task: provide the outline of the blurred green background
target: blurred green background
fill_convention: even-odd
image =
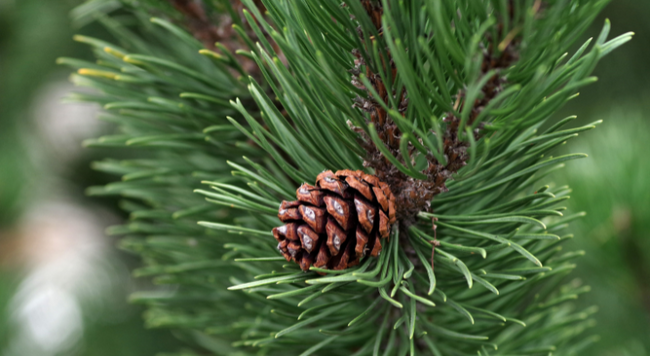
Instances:
[[[175,349],[178,345],[167,330],[144,330],[141,317],[142,309],[127,302],[126,295],[142,287],[143,282],[131,280],[128,270],[137,264],[136,260],[114,248],[116,241],[103,235],[104,228],[122,218],[113,201],[87,199],[84,194],[85,186],[107,183],[109,179],[90,170],[90,162],[106,154],[81,148],[81,140],[95,135],[103,129],[94,117],[94,107],[62,104],[62,99],[72,88],[68,81],[69,69],[55,65],[56,58],[61,56],[92,59],[87,48],[72,41],[72,37],[76,32],[107,38],[98,26],[89,25],[81,29],[73,28],[69,14],[83,0],[0,0],[0,356],[36,356],[73,355],[96,356],[133,356],[154,355],[163,350]]]
[[[82,0],[0,0],[0,356],[79,355],[151,355],[177,346],[167,331],[142,329],[141,309],[126,302],[125,295],[143,287],[144,281],[130,279],[128,270],[138,262],[114,249],[115,241],[101,233],[106,226],[123,218],[114,201],[89,199],[83,195],[85,187],[105,183],[107,178],[90,171],[90,162],[105,155],[102,151],[81,149],[81,140],[98,134],[104,127],[93,118],[94,108],[60,104],[61,98],[72,88],[67,83],[68,69],[56,66],[55,59],[62,56],[91,59],[87,49],[71,40],[74,32],[108,38],[99,27],[89,25],[80,29],[72,27],[68,12]],[[650,158],[650,79],[650,0],[614,0],[604,11],[586,36],[596,36],[606,17],[612,21],[612,35],[635,31],[634,41],[606,57],[595,71],[600,82],[588,87],[556,117],[578,114],[576,125],[601,120],[604,124],[572,141],[564,150],[589,154],[590,158],[572,163],[554,177],[557,185],[569,184],[573,190],[569,203],[571,211],[588,211],[587,216],[573,225],[575,238],[563,248],[586,251],[574,275],[576,282],[592,286],[592,291],[578,301],[580,309],[593,304],[599,305],[598,322],[589,333],[600,335],[601,340],[584,353],[590,355],[604,356],[625,355],[650,355]],[[56,327],[62,336],[57,339],[47,336]],[[44,294],[51,297],[45,301],[34,297]]]

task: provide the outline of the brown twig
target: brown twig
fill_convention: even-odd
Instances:
[[[378,177],[389,184],[396,197],[398,212],[398,219],[406,226],[415,223],[417,214],[422,211],[428,211],[433,197],[447,190],[446,182],[460,169],[467,164],[469,143],[461,137],[464,128],[460,126],[461,120],[452,113],[448,113],[443,120],[446,125],[443,137],[444,154],[447,159],[447,163],[439,162],[430,152],[426,157],[429,163],[427,168],[422,171],[427,178],[422,180],[411,177],[401,172],[383,155],[364,131],[358,128],[354,128],[361,138],[360,142],[367,152],[363,166],[373,168]],[[402,133],[381,105],[374,100],[370,90],[361,83],[359,76],[363,70],[374,90],[385,104],[389,104],[389,95],[398,101],[397,111],[405,116],[409,102],[407,92],[405,88],[390,92],[387,88],[392,88],[392,83],[384,83],[380,75],[371,71],[360,51],[354,50],[355,66],[351,69],[353,85],[360,89],[365,89],[368,93],[367,97],[356,97],[354,105],[369,114],[370,121],[374,126],[381,141],[398,160],[403,161],[400,149]],[[483,96],[472,103],[463,102],[465,91],[458,92],[455,107],[459,112],[465,105],[472,105],[467,125],[472,126],[481,112],[503,89],[506,79],[500,75],[500,71],[511,66],[518,58],[518,31],[512,30],[502,43],[503,50],[498,52],[495,40],[488,38],[488,46],[483,49],[483,61],[481,70],[484,75],[492,70],[496,71],[483,88]],[[382,32],[381,18],[383,14],[383,7],[381,3],[368,0],[360,0],[378,32]],[[390,71],[393,79],[396,75],[396,69],[392,58],[382,58],[386,71]],[[407,156],[411,158],[416,148],[409,142],[407,146]],[[480,138],[481,122],[473,133],[476,139]],[[502,25],[498,24],[498,30],[502,32]]]
[[[207,48],[213,50],[217,50],[216,43],[220,43],[228,50],[233,53],[240,49],[244,48],[245,44],[232,27],[234,22],[229,13],[225,13],[214,16],[208,13],[202,0],[168,0],[173,6],[178,11],[184,16],[184,25],[192,34],[197,39]],[[240,57],[240,63],[246,73],[255,75],[259,72],[256,63],[252,60],[246,57]],[[246,19],[243,14],[244,6],[242,2],[238,0],[232,0],[230,5],[234,11],[239,15],[240,21],[246,25]],[[246,34],[254,41],[258,38],[249,26],[245,26]],[[266,11],[260,0],[255,0],[255,3],[262,12]]]

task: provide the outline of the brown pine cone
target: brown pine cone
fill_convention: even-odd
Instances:
[[[368,252],[374,257],[378,256],[382,248],[381,239],[389,237],[391,228],[395,221],[395,199],[387,184],[379,180],[376,176],[367,174],[361,171],[342,170],[335,173],[326,171],[318,175],[315,186],[304,183],[297,190],[297,201],[283,201],[279,210],[278,217],[285,225],[273,229],[273,234],[278,242],[278,249],[286,259],[299,263],[302,270],[307,271],[312,265],[318,268],[340,270],[357,265]]]

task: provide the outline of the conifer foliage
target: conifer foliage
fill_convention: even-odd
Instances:
[[[78,69],[71,80],[96,91],[73,94],[73,99],[101,103],[106,111],[99,118],[116,124],[115,134],[85,141],[88,146],[127,149],[129,159],[108,159],[95,163],[95,168],[122,178],[106,186],[88,188],[91,195],[118,195],[132,219],[108,232],[124,236],[120,246],[141,256],[144,265],[134,275],[151,278],[161,289],[133,294],[132,301],[147,304],[146,325],[171,328],[189,347],[176,355],[573,355],[594,338],[581,336],[595,309],[575,310],[569,302],[590,289],[569,277],[579,252],[561,251],[568,223],[582,215],[563,211],[570,188],[546,185],[545,176],[583,154],[552,155],[557,146],[598,124],[571,127],[572,117],[556,121],[552,115],[582,87],[597,80],[589,75],[602,57],[631,38],[631,33],[608,40],[608,22],[598,37],[567,54],[607,1],[549,0],[500,1],[428,0],[261,0],[145,0],[91,0],[74,11],[79,21],[100,20],[113,36],[116,44],[81,36],[75,38],[94,49],[96,63],[61,57],[60,62]],[[310,198],[323,192],[324,170],[342,191],[327,199],[345,203],[345,188],[359,196],[368,193],[354,218],[336,220],[336,209],[320,208],[334,224],[352,224],[348,238],[360,245],[359,232],[374,233],[382,251],[366,251],[349,242],[345,250],[356,256],[345,266],[298,264],[286,261],[278,242],[308,251],[310,244],[278,234],[283,221],[308,221],[282,210],[303,208],[309,200],[300,199],[302,183],[319,182],[307,190]],[[358,212],[382,208],[389,221],[366,220]],[[387,185],[393,208],[383,207],[380,195],[386,193],[381,184]],[[332,240],[326,253],[337,252]]]

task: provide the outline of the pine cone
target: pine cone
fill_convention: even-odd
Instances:
[[[326,171],[318,175],[315,186],[304,183],[297,190],[297,201],[283,201],[279,210],[278,217],[285,225],[273,229],[273,234],[278,242],[278,249],[286,259],[299,263],[302,270],[307,271],[312,265],[318,268],[340,270],[357,265],[369,252],[372,257],[378,256],[382,248],[381,239],[389,237],[391,228],[395,221],[395,199],[387,184],[381,181],[375,176],[359,171],[344,170],[334,173]]]

